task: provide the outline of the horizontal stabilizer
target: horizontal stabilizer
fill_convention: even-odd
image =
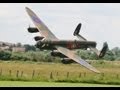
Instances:
[[[79,35],[76,35],[79,40],[83,41],[87,41],[82,35],[78,34]]]
[[[108,48],[108,45],[106,41],[103,45],[103,47],[101,51],[98,51],[98,49],[93,47],[89,46],[90,50],[91,50],[96,53],[96,55],[100,58],[104,57],[105,54]],[[79,34],[81,27],[81,23],[79,24],[78,25],[75,30],[73,34],[75,36],[81,41],[87,41],[87,39],[83,37],[83,36]]]

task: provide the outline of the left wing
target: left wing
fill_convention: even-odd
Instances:
[[[26,6],[26,10],[28,14],[32,20],[33,22],[36,26],[42,36],[46,38],[44,39],[51,40],[59,40],[57,38],[48,28],[38,17],[34,12],[27,7]]]
[[[41,35],[45,37],[45,39],[50,40],[60,40],[58,39],[57,39],[55,35],[46,27],[48,26],[45,26],[45,25],[37,16],[33,11],[26,7],[26,10],[31,19],[32,19],[33,23],[34,23],[41,34]],[[93,71],[97,73],[101,73],[97,70],[92,66],[78,56],[70,50],[66,48],[64,48],[60,46],[55,46],[57,50],[69,58],[70,58],[76,62],[80,64],[88,69]]]

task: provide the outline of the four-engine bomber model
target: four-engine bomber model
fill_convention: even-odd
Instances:
[[[38,36],[34,37],[34,38],[37,43],[34,45],[41,50],[51,50],[51,55],[53,56],[57,56],[62,58],[61,62],[65,64],[67,64],[71,63],[76,62],[90,70],[96,72],[96,73],[100,73],[100,71],[99,71],[92,66],[84,60],[79,56],[75,54],[72,50],[77,49],[82,49],[87,50],[87,48],[88,48],[94,52],[95,52],[98,57],[101,58],[104,56],[107,50],[108,46],[107,42],[106,41],[103,45],[103,47],[101,51],[98,51],[96,48],[96,42],[92,41],[89,41],[79,34],[81,27],[82,24],[81,23],[79,24],[78,25],[75,30],[73,34],[75,37],[76,35],[79,40],[59,40],[48,28],[38,17],[34,12],[27,7],[26,6],[26,10],[28,14],[32,20],[36,27],[30,27],[28,28],[28,32],[33,33],[35,33],[40,32],[41,36]]]

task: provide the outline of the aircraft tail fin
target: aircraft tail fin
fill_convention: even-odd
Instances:
[[[79,34],[81,27],[81,25],[83,24],[79,23],[76,28],[73,34],[75,36]]]
[[[105,54],[108,48],[108,46],[107,42],[104,42],[103,47],[100,52],[99,57],[100,58],[104,57]]]
[[[87,41],[86,40],[83,36],[79,34],[81,27],[81,25],[83,24],[79,23],[76,28],[73,34],[74,36],[78,36],[76,37],[80,39],[79,40],[85,41],[83,40]]]

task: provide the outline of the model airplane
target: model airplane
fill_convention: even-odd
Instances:
[[[97,73],[100,73],[100,71],[99,71],[84,60],[79,56],[75,54],[72,50],[75,49],[85,49],[89,48],[97,54],[100,58],[104,56],[106,52],[108,46],[106,42],[105,42],[101,51],[98,51],[96,48],[96,42],[92,41],[87,41],[84,37],[79,34],[81,26],[81,23],[79,24],[78,25],[73,34],[73,35],[78,37],[79,40],[59,40],[48,28],[38,17],[34,12],[27,7],[26,6],[26,10],[28,14],[32,20],[36,27],[29,27],[28,30],[31,34],[32,33],[40,32],[41,36],[37,36],[34,38],[37,42],[35,46],[40,49],[43,50],[51,50],[51,55],[54,56],[58,56],[62,58],[62,63],[71,63],[71,61],[74,61],[85,67],[90,70]]]

